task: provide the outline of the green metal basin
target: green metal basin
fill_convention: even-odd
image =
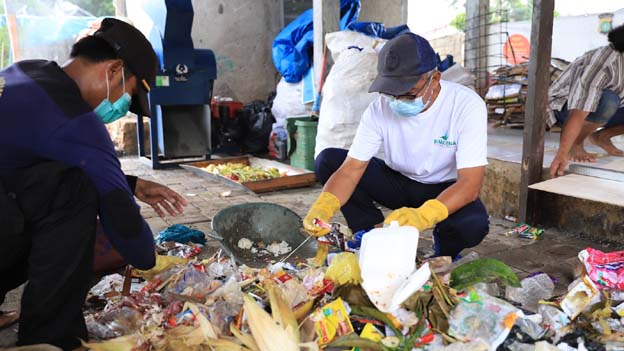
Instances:
[[[274,241],[281,242],[282,240],[288,243],[293,250],[301,244],[307,237],[303,229],[301,217],[288,208],[272,203],[246,203],[225,208],[219,211],[212,220],[212,232],[210,236],[219,240],[223,248],[228,254],[232,255],[237,262],[252,267],[262,267],[272,261],[278,261],[288,254],[279,256],[254,254],[250,250],[240,249],[237,242],[242,238],[247,238],[256,243],[261,241],[268,245]],[[291,263],[316,256],[316,240],[310,240],[287,260]]]

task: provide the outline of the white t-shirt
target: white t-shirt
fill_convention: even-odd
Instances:
[[[403,117],[395,114],[391,109],[386,99],[381,96],[370,104],[363,115],[348,155],[360,161],[369,161],[383,144],[385,155],[385,161],[388,166],[409,178],[422,183],[433,184],[457,179],[457,169],[483,166],[487,164],[487,110],[484,101],[473,91],[461,85],[441,80],[441,91],[429,109],[414,117]]]

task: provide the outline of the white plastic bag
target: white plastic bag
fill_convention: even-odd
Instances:
[[[271,110],[272,113],[275,118],[278,125],[285,125],[285,121],[287,117],[304,116],[309,115],[311,112],[312,104],[302,104],[302,97],[303,81],[296,83],[288,83],[282,78],[278,84],[276,90],[276,95]]]
[[[370,103],[376,98],[378,94],[369,94],[368,89],[377,75],[377,51],[383,46],[384,40],[373,38],[360,33],[349,31],[341,31],[327,34],[326,39],[328,48],[331,52],[334,63],[327,77],[323,87],[315,151],[315,158],[323,149],[332,147],[348,149],[351,145],[362,115]]]

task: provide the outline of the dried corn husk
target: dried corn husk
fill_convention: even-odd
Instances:
[[[242,332],[233,324],[235,323],[231,323],[230,326],[230,332],[244,345],[248,348],[253,351],[259,351],[258,345],[256,343],[254,339],[251,335]]]
[[[112,339],[104,342],[94,343],[87,343],[82,340],[82,345],[87,348],[94,351],[130,351],[137,347],[140,340],[140,336],[133,334]]]
[[[272,319],[270,315],[266,312],[249,296],[244,296],[244,307],[250,329],[253,336],[260,351],[299,351],[298,344],[299,340],[293,339],[292,334],[286,331],[282,326]]]
[[[283,293],[276,285],[276,284],[269,281],[267,285],[267,288],[269,295],[273,319],[286,330],[292,340],[295,340],[298,344],[300,337],[298,326],[298,323],[292,310]]]

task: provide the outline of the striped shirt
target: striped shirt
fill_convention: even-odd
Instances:
[[[576,109],[588,112],[595,112],[602,94],[603,90],[610,90],[618,94],[624,102],[624,53],[620,53],[609,46],[605,46],[590,51],[578,58],[565,69],[561,75],[551,86],[549,90],[549,96],[547,125],[551,127],[557,122],[553,111],[560,111],[566,102],[569,110]]]

